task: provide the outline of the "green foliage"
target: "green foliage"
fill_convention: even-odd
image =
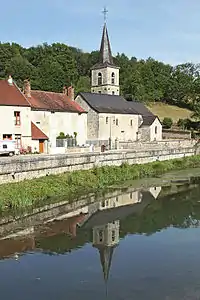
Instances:
[[[167,117],[164,118],[162,123],[164,128],[170,129],[171,128],[173,124],[173,120],[171,118]]]
[[[65,133],[64,132],[60,132],[59,137],[58,135],[57,139],[65,139]]]
[[[6,78],[10,73],[21,88],[24,79],[31,78],[31,84],[33,89],[37,89],[61,92],[64,85],[74,85],[76,93],[90,91],[90,68],[99,60],[99,51],[94,51],[90,53],[85,53],[81,50],[61,43],[54,43],[51,45],[45,44],[25,49],[18,44],[0,43],[0,78]],[[129,58],[124,54],[118,54],[114,59],[115,64],[120,67],[120,79],[121,93],[127,98],[144,102],[151,102],[160,101],[179,106],[194,109],[194,117],[200,118],[200,101],[200,66],[190,63],[183,64],[173,67],[150,58],[146,60],[138,60],[134,57]]]
[[[13,209],[43,205],[47,202],[51,202],[58,197],[64,197],[72,201],[79,195],[102,190],[116,183],[120,183],[128,180],[132,180],[147,177],[155,177],[169,171],[190,168],[200,167],[200,156],[194,156],[190,157],[186,157],[182,159],[178,159],[166,161],[149,163],[141,165],[130,165],[126,163],[122,164],[120,167],[114,166],[105,166],[88,170],[76,171],[59,175],[52,175],[45,177],[16,183],[4,184],[1,187],[0,202],[0,210],[4,210],[9,207]]]

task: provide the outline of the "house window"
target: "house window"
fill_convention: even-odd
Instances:
[[[12,135],[10,134],[3,134],[3,140],[12,140]]]
[[[133,126],[133,120],[130,120],[130,126]]]
[[[112,72],[111,77],[111,83],[114,84],[115,84],[115,74],[116,73]]]
[[[99,72],[98,75],[98,85],[102,85],[102,73]]]
[[[115,95],[115,93],[116,92],[112,91],[112,95]]]
[[[21,148],[21,135],[19,134],[15,134],[15,136],[16,148],[19,149]]]
[[[155,126],[155,134],[157,134],[157,130],[158,130],[157,126]]]
[[[108,124],[108,122],[109,118],[107,116],[106,118],[106,124]]]
[[[15,111],[14,114],[14,121],[16,126],[17,126],[21,125],[20,112],[19,111]]]
[[[117,118],[116,120],[116,126],[120,125],[119,124],[119,122]]]

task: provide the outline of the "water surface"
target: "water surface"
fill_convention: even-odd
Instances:
[[[94,198],[88,203],[81,200],[72,205],[62,205],[57,209],[18,220],[13,221],[2,221],[0,227],[0,287],[2,300],[19,300],[23,299],[36,300],[93,299],[97,300],[108,299],[112,300],[123,299],[151,300],[172,299],[200,299],[200,228],[199,224],[200,216],[200,186],[198,180],[192,184],[187,182],[169,187],[156,186],[141,191],[134,188],[113,191],[98,199]]]

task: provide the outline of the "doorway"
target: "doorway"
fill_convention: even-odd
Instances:
[[[39,153],[44,153],[44,140],[39,140]]]

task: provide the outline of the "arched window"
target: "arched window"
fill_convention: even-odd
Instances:
[[[111,83],[114,84],[115,84],[115,74],[116,73],[112,72],[111,77]]]
[[[158,129],[156,125],[155,127],[155,134],[157,134],[157,129]]]
[[[108,122],[109,118],[107,116],[106,118],[106,124],[108,124]]]
[[[119,122],[117,118],[116,120],[116,126],[120,125],[119,124]]]
[[[115,93],[116,92],[112,91],[112,95],[115,95]]]
[[[98,85],[102,85],[102,73],[100,71],[98,74]]]

